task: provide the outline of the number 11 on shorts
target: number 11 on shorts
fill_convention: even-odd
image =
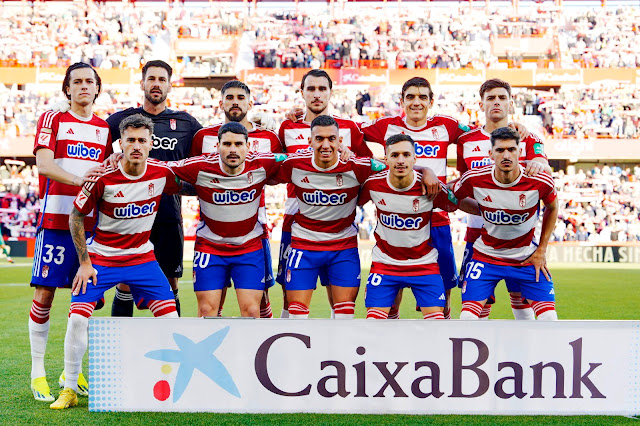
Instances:
[[[299,265],[301,258],[303,254],[303,251],[294,249],[291,249],[291,251],[289,255],[288,264],[289,268],[297,269]],[[295,265],[294,263],[295,260]]]

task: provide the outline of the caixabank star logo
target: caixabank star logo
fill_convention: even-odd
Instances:
[[[233,379],[227,369],[217,358],[214,353],[220,346],[230,330],[229,325],[197,343],[182,334],[174,333],[173,337],[178,349],[161,349],[148,352],[145,357],[167,363],[162,365],[161,372],[168,375],[172,370],[171,364],[179,364],[173,389],[167,380],[159,380],[154,386],[154,397],[161,401],[167,400],[172,394],[174,403],[179,400],[187,388],[195,370],[198,370],[231,395],[241,399],[240,393]]]

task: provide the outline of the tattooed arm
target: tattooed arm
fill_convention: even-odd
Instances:
[[[86,292],[87,285],[91,280],[95,286],[97,282],[97,272],[93,267],[88,252],[86,244],[86,237],[84,225],[84,219],[85,215],[79,212],[75,206],[69,218],[69,224],[72,237],[79,259],[80,266],[72,284],[72,295],[79,295],[81,290],[83,295]]]

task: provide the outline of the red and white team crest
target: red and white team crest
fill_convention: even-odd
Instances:
[[[416,199],[413,200],[413,210],[414,212],[418,212],[420,204],[420,200],[416,198]]]
[[[150,196],[154,196],[155,191],[154,184],[152,183],[150,183],[148,187],[148,195]]]
[[[438,139],[439,138],[439,134],[437,129],[433,128],[432,130],[432,134],[435,139]]]
[[[287,270],[286,275],[286,282],[291,282],[291,270]]]
[[[250,151],[256,151],[256,153],[259,149],[259,140],[257,139],[253,139],[255,140],[251,141],[251,147]]]
[[[97,141],[100,141],[101,139],[101,134],[100,129],[96,129],[96,135]]]
[[[520,194],[519,199],[519,203],[520,207],[524,208],[526,205],[526,195],[524,194]]]
[[[253,176],[252,172],[248,172],[247,175],[248,183],[251,184],[253,183]]]
[[[337,174],[339,175],[336,175],[336,183],[338,187],[342,187],[344,182],[343,181],[343,176],[341,174]]]
[[[176,130],[177,126],[177,124],[176,119],[170,119],[170,126],[171,130]]]
[[[49,267],[48,265],[44,265],[42,268],[42,276],[43,278],[47,278],[49,271]]]

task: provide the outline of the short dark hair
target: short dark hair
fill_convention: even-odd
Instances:
[[[121,138],[127,128],[144,128],[148,129],[151,135],[153,135],[154,129],[154,123],[150,118],[138,113],[129,116],[122,120],[119,125],[119,130]]]
[[[244,135],[245,141],[246,143],[248,140],[248,131],[243,125],[238,122],[228,122],[221,126],[218,132],[218,140],[221,141],[222,137],[225,133],[232,133],[237,134]]]
[[[511,87],[509,83],[505,81],[500,79],[494,78],[495,79],[490,79],[484,82],[480,87],[479,92],[481,100],[483,99],[484,93],[493,89],[498,88],[505,88],[510,98],[512,95],[511,91]]]
[[[520,137],[519,133],[515,130],[508,127],[504,127],[497,129],[492,132],[490,137],[492,148],[497,140],[515,140],[516,144],[518,145],[520,141]]]
[[[301,90],[304,90],[306,78],[310,76],[313,77],[323,77],[327,79],[329,87],[329,89],[332,89],[332,80],[327,72],[323,70],[317,69],[313,69],[304,74],[301,81]]]
[[[385,149],[397,143],[403,142],[406,141],[411,143],[413,149],[414,148],[415,150],[415,142],[411,136],[404,134],[396,134],[391,136],[386,140],[385,145]]]
[[[238,88],[243,90],[248,94],[246,95],[250,95],[250,90],[248,86],[243,82],[239,80],[234,80],[229,81],[224,84],[221,90],[221,94],[224,95],[225,92],[229,89],[234,88]]]
[[[101,79],[96,70],[90,65],[86,63],[81,62],[77,62],[68,67],[66,71],[64,79],[62,85],[62,90],[66,97],[71,100],[70,94],[67,94],[66,89],[70,87],[71,71],[78,69],[86,68],[91,69],[94,73],[98,90],[98,92],[93,100],[95,101],[99,95],[101,91],[102,86]]]
[[[328,115],[319,115],[321,116],[317,116],[311,123],[310,126],[310,130],[313,131],[314,127],[320,126],[323,127],[335,126],[339,130],[339,126],[336,120],[332,117]]]
[[[428,88],[429,92],[429,98],[433,101],[433,91],[431,86],[428,80],[424,78],[420,77],[413,77],[405,82],[402,87],[401,94],[401,98],[404,99],[405,92],[411,87],[424,87]]]
[[[142,69],[142,79],[144,80],[146,76],[147,71],[149,68],[156,67],[162,68],[166,70],[168,74],[168,79],[171,80],[172,74],[173,71],[171,66],[167,63],[161,60],[152,60],[147,62],[146,62]]]

